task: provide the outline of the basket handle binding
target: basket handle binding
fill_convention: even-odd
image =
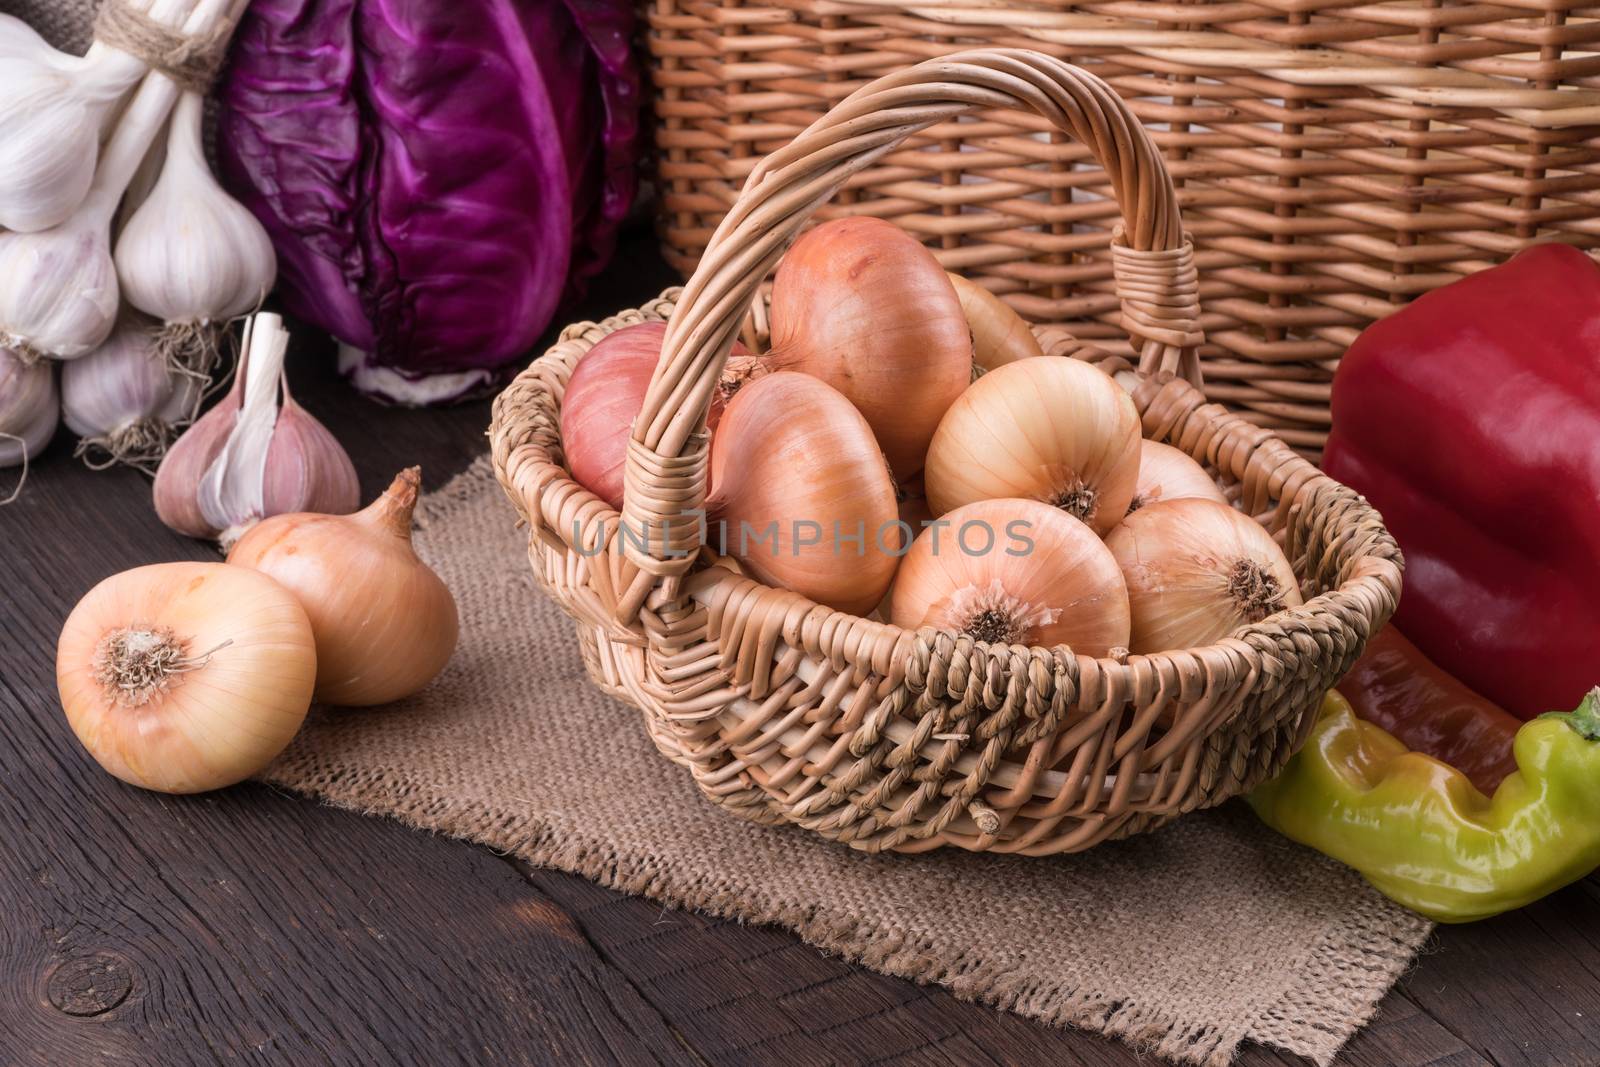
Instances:
[[[813,212],[835,194],[850,176],[870,166],[916,132],[973,110],[1008,108],[1034,111],[1089,148],[1108,176],[1124,217],[1111,239],[1115,283],[1124,325],[1139,353],[1139,373],[1156,377],[1181,376],[1200,384],[1198,284],[1191,243],[1182,229],[1173,183],[1151,138],[1123,101],[1097,76],[1042,53],[1021,49],[986,49],[930,60],[885,76],[855,92],[752,170],[735,204],[716,229],[668,324],[660,358],[631,434],[625,470],[622,550],[629,561],[658,578],[674,579],[686,572],[697,547],[707,486],[708,446],[705,428],[710,404],[738,330],[763,281]]]

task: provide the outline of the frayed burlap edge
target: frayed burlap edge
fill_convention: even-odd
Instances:
[[[1062,984],[1016,978],[1010,966],[987,961],[976,951],[941,959],[930,943],[862,917],[830,915],[823,904],[795,907],[755,904],[735,886],[715,875],[626,861],[609,847],[573,842],[542,820],[508,810],[485,797],[429,795],[402,767],[356,777],[323,762],[315,751],[296,750],[269,770],[266,781],[360,814],[392,816],[408,826],[479,844],[534,865],[573,873],[611,889],[718,918],[783,926],[818,948],[881,973],[945,987],[960,999],[1010,1011],[1053,1025],[1073,1026],[1120,1038],[1141,1051],[1179,1062],[1215,1067],[1228,1064],[1246,1039],[1276,1046],[1329,1065],[1349,1035],[1372,1017],[1385,993],[1406,970],[1432,925],[1418,916],[1401,916],[1374,894],[1353,899],[1297,973],[1302,979],[1243,1028],[1196,1027],[1158,1009]],[[489,459],[483,456],[441,488],[424,496],[416,517],[420,528],[448,519],[484,491],[497,491]],[[1330,998],[1343,1009],[1338,1019],[1325,1018]]]

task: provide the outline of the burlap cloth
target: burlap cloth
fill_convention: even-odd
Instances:
[[[1348,870],[1267,832],[1242,804],[1187,817],[1156,833],[1053,860],[975,855],[952,851],[919,856],[867,856],[790,829],[743,823],[701,798],[686,773],[657,755],[633,709],[602,695],[587,681],[569,620],[533,585],[522,531],[483,459],[423,503],[417,548],[456,592],[463,621],[458,653],[438,683],[402,707],[319,713],[265,778],[337,804],[487,845],[628,892],[712,914],[788,927],[807,941],[879,971],[948,986],[955,994],[1042,1020],[1113,1034],[1173,1060],[1221,1065],[1246,1039],[1272,1044],[1326,1063],[1367,1018],[1426,938],[1431,925],[1382,899]]]

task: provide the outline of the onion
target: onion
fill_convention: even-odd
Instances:
[[[316,700],[342,706],[367,706],[392,702],[421,690],[446,666],[458,637],[458,617],[453,597],[443,581],[415,555],[411,541],[412,517],[421,483],[419,467],[398,474],[387,491],[368,507],[351,515],[285,514],[264,519],[242,536],[229,553],[228,563],[266,573],[294,594],[309,617],[317,652]]]
[[[565,456],[574,480],[617,510],[623,503],[623,480],[628,441],[634,421],[642,407],[651,376],[659,360],[666,323],[646,322],[619,329],[599,341],[577,362],[562,399],[560,429]],[[715,429],[728,396],[751,370],[748,350],[735,342],[723,390],[713,397],[707,428]]]
[[[967,320],[948,277],[928,250],[893,224],[869,217],[829,221],[807,232],[784,256],[774,278],[770,310],[772,346],[765,359],[775,369],[801,371],[826,381],[851,401],[866,418],[896,478],[906,480],[923,467],[928,445],[941,417],[971,380],[972,341]]]
[[[1028,324],[1008,305],[986,288],[962,276],[951,273],[949,277],[960,301],[973,337],[973,363],[986,372],[1019,359],[1037,357],[1044,353]]]
[[[1107,376],[1086,363],[1065,357],[1039,357],[1005,364],[974,381],[943,417],[929,449],[925,477],[928,500],[935,513],[942,514],[978,500],[1014,497],[1036,499],[1061,508],[1103,535],[1123,517],[1134,494],[1139,462],[1140,420],[1130,397]]]
[[[168,793],[192,793],[233,784],[263,769],[292,739],[308,711],[317,664],[310,622],[293,594],[262,574],[218,563],[177,562],[140,567],[106,578],[81,599],[67,620],[58,642],[57,679],[61,701],[70,725],[87,750],[108,772],[131,784]]]
[[[892,480],[866,420],[838,391],[807,375],[780,371],[752,380],[729,403],[711,445],[711,480],[717,488],[707,513],[722,525],[709,529],[713,546],[740,559],[758,578],[839,610],[862,615],[879,603],[893,578],[903,541]]]
[[[890,605],[890,621],[905,628],[930,626],[957,631],[987,642],[1069,647],[1079,654],[1100,658],[1127,649],[1130,633],[1129,599],[1123,577],[1110,551],[1085,524],[1054,507],[1029,499],[998,499],[969,504],[950,513],[919,536],[901,563]]]
[[[1226,504],[1226,499],[1217,483],[1206,470],[1186,453],[1172,446],[1146,439],[1141,441],[1141,452],[1135,495],[1129,506],[1130,512],[1159,501],[1192,498],[1205,499]]]
[[[1258,622],[1283,609],[1303,603],[1295,575],[1286,557],[1268,532],[1252,519],[1216,501],[1191,498],[1154,503],[1132,513],[1109,535],[1107,542],[1126,579],[1132,614],[1132,651],[1147,653],[1209,645],[1248,624]]]

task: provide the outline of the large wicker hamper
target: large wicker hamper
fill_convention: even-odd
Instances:
[[[1373,510],[1266,431],[1206,400],[1196,386],[1199,309],[1192,246],[1181,227],[1172,183],[1151,140],[1115,94],[1094,76],[1037,52],[994,50],[931,61],[884,78],[844,101],[756,168],[686,287],[603,322],[575,324],[497,399],[491,435],[498,477],[530,528],[530,556],[538,581],[575,618],[586,667],[603,688],[640,708],[655,743],[715,801],[753,820],[791,822],[865,850],[957,847],[1042,854],[1083,849],[1242,793],[1277,770],[1306,735],[1321,699],[1397,605],[1401,556]],[[1209,466],[1242,510],[1259,518],[1282,542],[1308,600],[1207,647],[1115,660],[1077,656],[1069,649],[990,645],[944,630],[911,631],[835,611],[747,578],[700,546],[707,468],[706,411],[736,333],[750,327],[764,279],[815,208],[908,136],[972,110],[1027,109],[1079,141],[1106,168],[1124,215],[1113,246],[1122,313],[1140,367],[1109,355],[1101,364],[1131,387],[1147,436],[1170,442]],[[630,442],[621,515],[574,482],[562,464],[558,409],[574,363],[606,333],[645,319],[669,322],[662,355]],[[1037,330],[1051,356],[1092,354],[1065,331]],[[626,788],[606,778],[603,753],[596,753],[597,788]]]
[[[925,59],[975,47],[1028,47],[1073,62],[1105,78],[1149,130],[1173,175],[1202,277],[1207,393],[1316,458],[1329,426],[1329,382],[1340,355],[1361,328],[1413,296],[1501,260],[1535,239],[1600,244],[1600,9],[1564,0],[1186,0],[1107,0],[654,0],[646,6],[653,79],[663,244],[670,259],[687,275],[756,163],[866,81]],[[1086,339],[1121,345],[1109,243],[1118,213],[1106,175],[1089,149],[1057,134],[1035,113],[983,109],[929,128],[857,173],[817,218],[862,212],[892,219],[930,244],[948,266],[983,282],[1036,322],[1067,323]]]

